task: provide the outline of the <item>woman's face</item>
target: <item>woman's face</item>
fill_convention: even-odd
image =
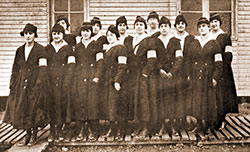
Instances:
[[[200,34],[201,35],[205,35],[209,33],[209,28],[208,24],[203,23],[198,26],[198,30]]]
[[[117,27],[118,30],[120,34],[125,34],[127,27],[128,26],[124,23],[119,23]]]
[[[166,36],[168,33],[170,29],[169,24],[161,24],[159,28],[160,29],[160,33],[164,36]]]
[[[52,32],[52,39],[57,43],[61,42],[63,39],[63,33],[61,32]]]
[[[85,40],[90,39],[91,35],[91,30],[87,29],[86,30],[82,30],[81,33],[82,38]]]
[[[67,25],[65,21],[66,20],[61,20],[57,22],[59,23],[58,24],[62,26],[65,30],[67,29]]]
[[[159,23],[157,19],[155,18],[151,18],[149,19],[148,20],[148,24],[151,28],[152,29],[156,29]]]
[[[217,31],[219,29],[220,25],[220,21],[219,21],[216,19],[215,19],[210,22],[210,26],[213,31]]]
[[[98,23],[97,23],[92,26],[93,30],[94,35],[95,34],[98,34],[99,30],[100,32],[100,27]]]
[[[31,32],[24,32],[24,36],[25,40],[26,43],[30,43],[34,41],[35,37],[35,33]]]
[[[176,25],[176,30],[179,32],[184,32],[186,27],[186,24],[182,21],[181,21],[177,24]]]
[[[142,22],[136,22],[134,26],[135,26],[135,29],[137,34],[141,34],[145,32],[145,24]]]
[[[107,39],[110,45],[111,44],[112,44],[117,41],[117,39],[116,34],[111,32],[112,31],[108,31],[106,37],[107,35]]]

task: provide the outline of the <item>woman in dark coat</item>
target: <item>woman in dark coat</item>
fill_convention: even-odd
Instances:
[[[12,124],[14,128],[19,129],[25,129],[27,133],[24,143],[21,145],[25,145],[29,144],[33,129],[33,142],[35,142],[36,138],[37,131],[37,127],[41,125],[34,120],[36,116],[35,113],[38,108],[38,104],[35,100],[33,102],[34,96],[32,96],[36,82],[38,78],[39,68],[39,59],[44,51],[44,47],[36,42],[35,41],[35,37],[37,37],[37,27],[32,24],[28,23],[20,34],[25,37],[25,44],[17,49],[12,70],[10,84],[10,94],[8,98],[6,108],[6,112],[3,121],[4,122]]]
[[[159,77],[160,79],[159,70],[159,66],[160,62],[159,61],[160,53],[163,52],[159,46],[158,41],[153,40],[156,38],[146,37],[140,42],[133,52],[135,55],[134,61],[136,66],[134,70],[135,70],[136,79],[134,96],[135,100],[134,104],[135,120],[137,124],[140,124],[141,132],[134,138],[141,140],[145,139],[146,136],[154,132],[154,128],[156,128],[160,119],[160,112],[159,108],[161,99],[161,91],[159,83]],[[145,29],[145,20],[138,16],[135,22],[135,28],[141,29]]]
[[[127,58],[126,49],[124,45],[123,45],[118,41],[119,35],[117,28],[113,25],[111,25],[108,29],[106,34],[109,44],[105,49],[104,55],[105,71],[105,86],[104,84],[105,91],[105,95],[107,100],[105,100],[107,107],[106,106],[107,119],[109,120],[110,124],[110,128],[109,130],[104,137],[112,136],[116,136],[117,140],[119,140],[123,139],[123,135],[125,134],[119,131],[123,131],[119,128],[123,126],[121,122],[123,122],[127,120],[127,115],[126,111],[124,114],[124,107],[126,110],[127,100],[124,100],[124,95],[126,91],[127,88],[125,87],[126,83],[125,82],[128,75],[127,74],[128,69],[127,66]],[[118,122],[118,128],[115,123],[117,120]]]
[[[128,67],[129,71],[128,88],[127,92],[128,96],[129,106],[129,111],[128,116],[130,120],[134,120],[135,118],[135,89],[137,70],[137,63],[136,56],[134,53],[135,49],[138,49],[139,45],[142,40],[148,36],[145,32],[146,28],[147,30],[147,25],[145,20],[142,17],[138,16],[137,16],[135,21],[134,24],[135,34],[133,37],[131,36],[126,37],[124,41],[124,44],[126,48],[128,56]],[[134,136],[138,134],[140,130],[139,126],[139,122],[137,121],[135,124],[134,128],[134,132],[131,134]]]
[[[65,32],[64,40],[69,44],[67,45],[74,46],[76,45],[76,37],[75,35],[70,33],[69,28],[70,25],[67,18],[63,15],[61,15],[57,17],[56,23],[60,25],[64,28]]]
[[[220,81],[222,74],[222,56],[220,47],[216,40],[211,39],[209,32],[209,21],[203,17],[198,20],[197,27],[200,34],[199,36],[195,37],[190,50],[189,56],[191,67],[190,76],[191,80],[192,90],[193,109],[192,115],[196,117],[198,121],[197,125],[198,129],[197,131],[200,131],[203,136],[208,129],[214,127],[215,124],[218,117],[216,112],[217,108],[217,104],[222,102],[218,96],[219,92],[220,85]]]
[[[183,60],[183,53],[181,45],[181,40],[168,33],[170,29],[171,25],[170,21],[165,17],[163,16],[160,20],[159,24],[160,34],[156,41],[159,41],[164,50],[161,54],[160,59],[161,57],[161,66],[160,73],[162,77],[161,81],[162,93],[161,110],[162,127],[158,135],[162,135],[164,130],[164,123],[165,123],[164,119],[168,119],[171,125],[172,133],[176,133],[175,129],[179,129],[176,124],[180,122],[185,116],[184,104],[183,95],[184,95],[183,91],[185,90],[182,85],[185,80],[181,68]]]
[[[166,70],[171,74],[170,78],[164,86],[165,86],[171,90],[166,89],[166,96],[170,99],[169,104],[171,108],[171,100],[172,102],[172,109],[169,115],[172,120],[172,133],[176,133],[176,131],[179,131],[185,127],[186,127],[186,116],[191,115],[190,111],[192,106],[192,102],[190,94],[190,86],[189,84],[190,80],[188,76],[190,75],[189,72],[190,71],[189,64],[185,59],[186,54],[188,54],[190,49],[190,45],[195,37],[190,35],[185,30],[187,23],[183,15],[178,15],[175,21],[175,25],[176,30],[174,33],[174,37],[170,39],[167,48],[167,63],[165,66]],[[168,93],[173,91],[172,95]]]
[[[218,123],[217,128],[221,127],[221,123],[223,129],[225,122],[224,124],[225,115],[228,113],[239,113],[237,101],[237,96],[235,84],[231,65],[233,57],[232,54],[232,44],[231,39],[229,34],[224,32],[220,27],[222,23],[220,16],[216,13],[211,15],[210,19],[211,33],[213,38],[216,39],[220,46],[222,50],[223,65],[222,82],[221,80],[222,87],[223,107],[219,107],[218,112],[220,116]]]
[[[51,35],[52,39],[52,42],[46,46],[45,51],[46,49],[49,70],[49,74],[51,87],[52,91],[52,95],[50,102],[51,107],[50,111],[50,115],[51,137],[49,140],[53,141],[55,139],[63,140],[62,131],[62,127],[65,122],[66,116],[67,99],[66,97],[69,93],[66,92],[71,90],[68,87],[68,83],[64,83],[65,77],[65,76],[70,73],[67,72],[68,68],[67,64],[69,63],[73,63],[74,61],[73,51],[71,46],[63,39],[64,37],[65,32],[64,28],[60,25],[59,24],[55,24],[52,29]]]
[[[81,28],[80,32],[81,38],[82,36],[81,42],[76,45],[75,53],[77,66],[75,72],[75,92],[76,92],[74,104],[73,106],[74,108],[73,112],[75,113],[74,116],[77,123],[78,128],[80,131],[78,135],[77,140],[82,140],[84,135],[83,129],[84,122],[88,121],[89,126],[88,129],[89,139],[94,141],[97,136],[99,117],[99,107],[101,94],[100,93],[101,88],[100,85],[103,80],[102,78],[103,68],[103,53],[101,48],[99,48],[95,41],[90,38],[93,36],[92,25],[89,23],[85,22]]]

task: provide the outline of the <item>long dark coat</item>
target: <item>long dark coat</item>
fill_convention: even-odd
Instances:
[[[76,36],[73,34],[65,34],[64,39],[70,46],[75,46],[76,44]]]
[[[100,46],[94,41],[92,41],[87,47],[82,43],[81,42],[76,45],[75,55],[76,59],[76,64],[74,84],[74,89],[73,89],[75,93],[73,104],[73,109],[70,111],[74,112],[74,114],[76,121],[93,120],[99,119],[100,115],[100,104],[101,98],[100,98],[102,94],[100,92],[102,88],[101,87],[103,80],[103,59],[96,61],[96,54],[102,52],[102,49],[98,47]],[[95,82],[94,83],[93,78],[99,78],[99,82]]]
[[[25,54],[24,56],[25,48],[25,44],[17,49],[12,70],[10,84],[10,93],[8,99],[7,98],[6,112],[3,120],[4,122],[12,124],[14,128],[21,129],[28,129],[34,127],[34,111],[36,110],[36,106],[33,101],[32,98],[33,89],[37,81],[39,68],[38,67],[38,62],[39,58],[44,50],[43,46],[35,42],[35,43],[28,57],[27,61],[25,61]]]
[[[192,92],[192,102],[193,100],[192,109],[192,115],[196,117],[199,120],[205,120],[207,123],[207,125],[215,125],[216,121],[218,117],[218,113],[216,113],[218,104],[222,103],[221,99],[220,86],[220,81],[222,74],[222,61],[215,62],[214,58],[215,54],[221,53],[220,47],[216,40],[210,40],[202,47],[197,39],[194,39],[190,50],[188,55],[190,63],[191,69],[190,74],[191,78]],[[213,86],[212,78],[217,81],[217,85]]]
[[[105,51],[104,55],[105,71],[105,82],[103,88],[105,90],[104,97],[105,95],[104,106],[101,108],[105,108],[102,110],[107,112],[103,113],[107,120],[112,121],[122,120],[126,120],[128,117],[128,101],[124,99],[126,92],[127,88],[127,84],[126,82],[128,75],[127,76],[128,70],[128,68],[126,64],[119,64],[118,62],[118,58],[119,56],[123,56],[127,57],[127,54],[126,49],[124,45],[118,44]],[[115,88],[114,85],[115,82],[120,84],[121,88],[118,92]]]
[[[157,57],[163,56],[159,54],[164,51],[158,51],[160,50],[159,45],[156,40],[155,42],[153,38],[148,37],[144,39],[138,44],[138,49],[136,54],[134,58],[133,59],[133,65],[136,65],[134,69],[135,71],[136,79],[134,97],[134,117],[135,121],[155,122],[159,121],[160,117],[160,112],[159,108],[161,100],[161,90],[159,84],[159,63],[160,65],[159,60],[158,58],[147,58],[147,51],[152,50],[156,50]],[[149,77],[145,77],[141,74],[145,74]]]
[[[163,91],[163,106],[161,106],[162,110],[161,110],[163,118],[176,119],[184,119],[187,114],[186,108],[188,110],[187,106],[191,106],[188,104],[191,104],[191,100],[187,98],[190,88],[187,72],[186,72],[188,67],[186,62],[184,62],[184,56],[176,57],[176,51],[181,49],[180,39],[174,37],[169,40],[168,46],[165,48],[164,57],[161,59],[162,63],[162,69],[166,71],[167,73],[169,72],[174,76],[171,78],[166,78],[162,77],[162,82],[163,88],[162,93]],[[188,47],[187,47],[191,42],[193,38],[194,37],[190,35],[185,38],[184,45],[183,53],[184,55],[187,50],[188,52]],[[161,41],[160,39],[157,40]]]
[[[65,95],[70,94],[65,91],[70,91],[70,89],[67,89],[68,85],[67,84],[69,83],[64,83],[65,77],[66,74],[68,69],[66,65],[67,65],[68,57],[73,55],[72,47],[68,45],[66,45],[61,48],[60,48],[58,52],[55,51],[54,47],[50,44],[46,46],[46,50],[48,62],[49,73],[50,81],[52,91],[52,95],[49,105],[50,103],[51,110],[49,110],[54,112],[50,114],[50,118],[55,125],[60,125],[64,123],[65,123],[66,115],[67,100],[65,96]]]
[[[231,65],[233,57],[232,53],[230,52],[225,52],[225,48],[228,44],[230,46],[232,45],[230,37],[230,35],[226,33],[222,33],[224,34],[219,34],[216,39],[218,42],[222,50],[223,64],[222,83],[221,81],[222,87],[223,105],[224,115],[222,115],[222,119],[224,119],[225,115],[228,113],[237,113],[239,112],[238,108],[237,99],[236,89],[234,79]]]

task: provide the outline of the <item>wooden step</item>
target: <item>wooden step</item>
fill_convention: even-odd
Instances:
[[[247,136],[247,133],[245,137],[249,137],[250,133],[250,128],[249,128],[244,124],[238,120],[235,116],[231,116],[230,118],[239,126],[245,131],[249,134]]]
[[[241,133],[241,135],[245,136],[243,137],[248,137],[248,133],[242,129],[237,125],[228,117],[226,117],[226,121],[234,128],[240,133]]]

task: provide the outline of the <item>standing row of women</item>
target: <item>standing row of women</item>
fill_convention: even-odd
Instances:
[[[236,93],[231,66],[232,56],[231,37],[220,29],[221,20],[218,14],[212,14],[209,21],[202,16],[197,23],[197,28],[200,34],[199,36],[193,36],[186,32],[187,23],[183,15],[178,15],[174,24],[176,31],[171,33],[171,24],[168,18],[164,16],[159,19],[159,15],[154,11],[149,13],[147,21],[138,15],[134,23],[135,35],[131,36],[125,33],[128,27],[126,18],[122,16],[116,20],[116,26],[112,25],[107,29],[106,36],[100,35],[101,23],[99,17],[94,17],[90,22],[84,22],[79,32],[79,38],[68,33],[69,24],[67,18],[60,16],[51,31],[51,41],[45,48],[34,41],[37,36],[37,28],[31,24],[27,24],[21,34],[25,39],[25,44],[17,50],[13,66],[10,85],[11,90],[8,100],[4,122],[11,123],[15,128],[27,130],[27,137],[24,141],[23,145],[35,143],[37,128],[49,123],[51,130],[50,141],[62,140],[66,137],[63,130],[70,129],[71,122],[76,122],[76,135],[72,140],[82,140],[86,135],[90,141],[100,136],[106,137],[115,136],[117,140],[123,140],[125,134],[130,134],[137,139],[144,139],[149,135],[162,136],[165,131],[175,135],[182,129],[191,130],[190,118],[195,118],[196,122],[194,131],[204,135],[211,129],[217,129],[221,127],[226,113],[233,112],[238,112],[236,101]],[[109,120],[108,129],[104,131],[98,120]],[[127,121],[134,120],[133,126]]]

